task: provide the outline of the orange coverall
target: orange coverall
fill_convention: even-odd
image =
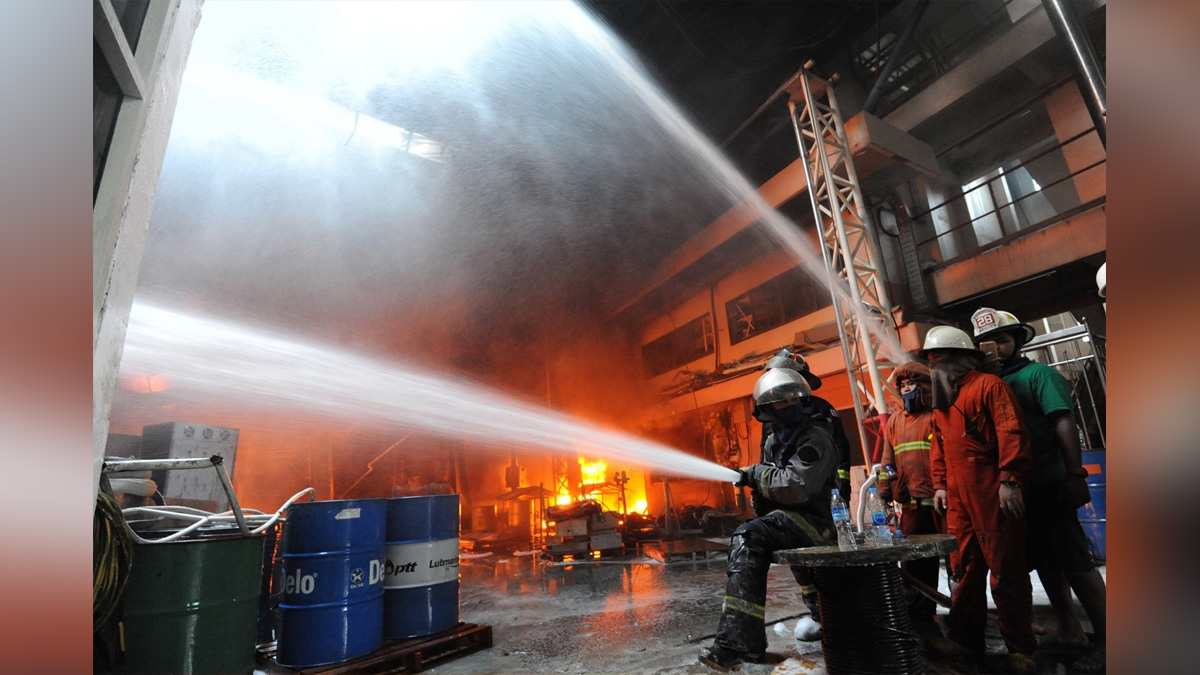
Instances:
[[[1013,391],[998,377],[972,370],[961,377],[957,397],[952,407],[933,410],[934,443],[931,449],[931,471],[934,489],[948,491],[947,531],[957,537],[958,549],[950,558],[959,584],[952,597],[947,623],[949,637],[969,649],[983,652],[987,608],[984,581],[988,577],[999,620],[999,630],[1011,653],[1032,654],[1037,644],[1031,627],[1032,613],[1031,585],[1025,559],[1026,520],[1007,517],[999,511],[999,483],[1013,480],[1024,487],[1023,479],[1032,462],[1030,438]]]
[[[933,490],[930,472],[930,459],[932,432],[932,410],[925,410],[916,414],[900,411],[889,416],[886,425],[886,433],[881,463],[885,466],[892,465],[897,473],[892,480],[880,480],[880,494],[886,500],[896,499],[901,505],[900,529],[907,535],[946,533],[945,517],[933,509]],[[939,557],[901,562],[901,568],[932,588],[937,589]],[[910,616],[917,620],[933,620],[937,605],[931,600],[909,589],[905,593],[907,597]]]

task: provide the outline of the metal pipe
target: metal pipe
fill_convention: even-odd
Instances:
[[[239,528],[248,537],[250,533],[223,461],[223,456],[217,455],[208,457],[147,460],[127,459],[129,460],[114,459],[106,460],[102,468],[102,474],[132,471],[163,470],[214,468],[228,499]],[[111,491],[111,481],[108,487]]]
[[[207,457],[168,459],[105,459],[102,471],[106,473],[164,470],[195,469],[211,468],[221,462],[214,462],[214,459],[220,459],[220,456]]]
[[[223,462],[218,463],[216,460],[218,456],[213,456],[213,463],[215,467],[219,478],[226,492],[230,502],[230,506],[239,528],[244,536],[250,536],[248,525],[232,485],[226,468]]]
[[[1096,359],[1097,371],[1103,392],[1107,395],[1106,373],[1105,362],[1106,358],[1104,346],[1099,344],[1096,339],[1097,335],[1091,330],[1090,325],[1085,317],[1082,322],[1086,330],[1088,342]],[[1104,335],[1099,337],[1104,340]]]
[[[1090,378],[1087,374],[1085,366],[1082,372],[1085,387],[1088,394],[1093,417],[1097,423],[1097,429],[1100,436],[1101,445],[1107,448],[1106,435],[1104,425],[1101,424],[1100,415],[1096,405],[1096,400],[1091,388]],[[1089,441],[1089,448],[1091,447]]]
[[[876,484],[877,480],[877,475],[881,468],[880,464],[870,465],[869,474],[859,490],[859,498],[856,510],[856,522],[858,531],[863,533],[863,517],[865,512],[866,496],[870,488]]]
[[[1091,43],[1075,15],[1064,0],[1041,0],[1056,33],[1068,48],[1076,81],[1095,126],[1101,143],[1106,147],[1106,90],[1105,77]]]
[[[882,92],[883,88],[895,69],[901,53],[905,48],[910,37],[929,4],[929,0],[918,0],[917,4],[905,25],[889,57],[882,70],[877,75],[877,79],[862,108],[866,112],[872,112]]]

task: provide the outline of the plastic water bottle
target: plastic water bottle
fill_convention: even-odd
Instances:
[[[831,511],[837,535],[839,549],[843,551],[850,551],[858,549],[850,519],[849,509],[837,489],[832,489],[831,494]]]
[[[871,518],[871,525],[868,536],[868,540],[872,546],[881,547],[891,546],[893,542],[890,528],[887,521],[887,514],[882,500],[879,496],[874,486],[868,489],[867,508]]]

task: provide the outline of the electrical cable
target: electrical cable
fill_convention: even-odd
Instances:
[[[124,526],[128,537],[139,543],[148,544],[168,543],[185,537],[198,529],[214,524],[228,524],[236,522],[239,517],[249,523],[257,526],[248,530],[250,536],[260,534],[280,520],[288,507],[302,496],[309,495],[310,501],[315,498],[315,490],[309,486],[289,498],[277,511],[270,515],[253,509],[238,510],[236,515],[231,511],[213,513],[189,507],[174,505],[159,507],[134,507],[122,510],[125,517],[147,515],[163,518],[171,518],[193,521],[188,525],[162,538],[146,539]]]
[[[113,497],[101,491],[97,497],[97,504],[94,512],[93,531],[93,633],[99,631],[111,620],[119,607],[129,580],[133,561],[133,543],[120,508]]]
[[[819,590],[824,653],[827,670],[831,673],[863,673],[898,674],[921,673],[920,638],[912,631],[898,567],[894,563],[849,567],[814,567],[815,582]]]

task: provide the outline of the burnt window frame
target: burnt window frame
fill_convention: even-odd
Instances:
[[[715,353],[716,334],[712,313],[706,313],[641,346],[643,378],[649,379],[668,372],[696,360]]]
[[[127,98],[143,99],[145,95],[147,75],[135,56],[152,2],[148,0],[93,0],[93,206],[95,206],[123,104]]]
[[[801,267],[795,267],[747,291],[725,303],[725,309],[730,345],[734,345],[817,311],[832,304],[832,299],[827,288],[813,280]]]

